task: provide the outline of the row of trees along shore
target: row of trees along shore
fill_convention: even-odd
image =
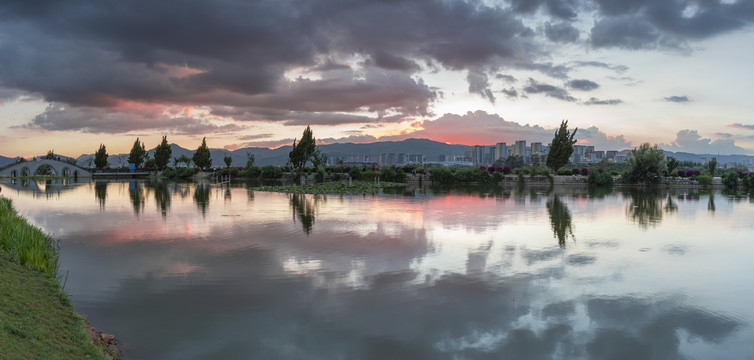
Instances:
[[[353,179],[371,180],[378,175],[382,181],[404,182],[409,174],[430,174],[433,181],[440,183],[498,183],[508,174],[552,177],[558,175],[587,176],[590,185],[608,186],[617,181],[628,184],[653,185],[659,184],[664,177],[688,177],[702,185],[709,185],[718,171],[716,158],[712,158],[706,165],[687,161],[682,162],[672,157],[666,157],[661,149],[646,143],[632,151],[627,163],[610,163],[606,161],[587,164],[569,164],[578,128],[568,130],[568,120],[563,120],[554,134],[547,157],[537,166],[525,166],[520,156],[511,156],[504,160],[499,160],[490,166],[474,167],[470,166],[450,167],[435,164],[376,167],[357,167],[343,166],[342,159],[337,166],[326,166],[328,158],[318,147],[311,128],[307,126],[300,139],[294,139],[287,166],[255,166],[255,156],[247,152],[247,161],[244,167],[231,167],[232,159],[229,155],[223,158],[226,168],[217,171],[217,175],[230,175],[237,178],[280,178],[286,173],[296,176],[314,174],[317,181],[342,179],[345,172]],[[151,157],[147,156],[144,143],[137,138],[130,152],[129,161],[139,168],[163,170],[163,176],[172,178],[179,177],[190,177],[200,170],[208,169],[212,163],[205,137],[191,158],[184,155],[173,158],[173,165],[186,164],[183,168],[168,167],[172,152],[165,135]],[[754,188],[754,175],[743,169],[728,169],[722,176],[724,185],[734,187],[741,185]],[[107,166],[107,153],[105,145],[101,144],[95,155],[94,164],[100,170]],[[192,161],[195,167],[190,167]]]

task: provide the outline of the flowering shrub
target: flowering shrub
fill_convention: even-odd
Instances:
[[[580,172],[581,175],[586,176],[589,174],[589,170],[586,168],[582,168]]]
[[[494,173],[495,171],[495,167],[490,167],[486,169],[488,170],[487,171],[490,173]]]
[[[496,167],[495,170],[497,172],[503,172],[504,168],[503,170],[503,167]]]
[[[485,171],[483,170],[487,170],[487,167],[485,166],[480,166],[479,169]]]
[[[574,175],[578,175],[580,173],[579,169],[574,168],[573,170],[572,168],[572,174]]]
[[[686,175],[686,171],[681,169],[678,169],[677,171],[677,175],[680,177],[685,177]]]
[[[690,177],[696,175],[694,170],[687,170],[686,173],[686,177]]]
[[[502,168],[502,172],[505,174],[510,174],[512,171],[511,167],[507,166],[505,166]]]

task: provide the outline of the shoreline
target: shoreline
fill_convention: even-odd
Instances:
[[[0,299],[0,323],[4,324],[0,329],[0,358],[36,358],[59,359],[82,358],[119,360],[121,351],[117,348],[118,340],[114,336],[100,332],[90,326],[85,317],[76,313],[68,295],[63,290],[58,279],[57,243],[40,229],[32,225],[15,211],[10,200],[0,195],[0,265],[1,291],[3,295]]]

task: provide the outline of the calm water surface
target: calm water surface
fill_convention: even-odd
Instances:
[[[121,338],[126,359],[719,359],[754,359],[754,201],[750,195],[698,190],[645,191],[622,189],[595,193],[582,189],[419,190],[373,196],[293,195],[248,191],[242,184],[228,189],[192,183],[98,182],[75,184],[3,184],[2,196],[9,197],[22,215],[61,241],[61,273],[69,272],[66,288],[77,311],[87,315],[95,327]]]

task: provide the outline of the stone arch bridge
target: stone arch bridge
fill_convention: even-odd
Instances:
[[[0,169],[0,177],[7,177],[34,176],[42,165],[48,165],[52,170],[55,176],[70,177],[89,177],[93,176],[90,172],[82,168],[67,162],[48,159],[40,159],[13,164]]]

